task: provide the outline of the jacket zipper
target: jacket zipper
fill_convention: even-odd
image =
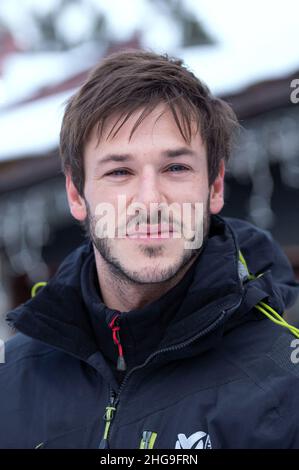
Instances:
[[[188,340],[173,346],[166,348],[160,350],[153,353],[148,357],[144,363],[130,370],[125,377],[117,393],[110,388],[110,404],[106,407],[106,411],[104,417],[106,424],[103,437],[100,444],[99,448],[109,448],[109,443],[108,438],[111,437],[111,425],[113,420],[114,420],[121,394],[130,376],[137,370],[141,369],[146,366],[152,359],[161,354],[166,352],[175,351],[179,350],[189,345],[193,342],[211,332],[216,328],[228,311],[236,310],[240,305],[242,301],[242,296],[235,305],[228,309],[222,310],[221,314],[213,323],[203,330]],[[110,411],[108,415],[108,410],[113,410]]]
[[[116,411],[115,400],[116,394],[114,390],[110,387],[109,388],[109,403],[105,410],[105,414],[104,414],[103,418],[105,422],[105,427],[103,437],[99,446],[100,449],[108,449],[109,447],[108,438],[110,427],[114,417]]]

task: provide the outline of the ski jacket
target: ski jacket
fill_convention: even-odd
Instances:
[[[212,216],[210,233],[201,253],[184,279],[158,300],[144,307],[149,323],[138,322],[138,310],[120,313],[109,308],[101,301],[100,290],[90,288],[96,274],[92,243],[87,241],[69,255],[49,282],[31,299],[7,314],[7,321],[17,332],[5,343],[5,363],[0,364],[0,448],[99,448],[122,449],[147,448],[168,449],[299,448],[299,362],[296,352],[299,342],[294,333],[270,311],[283,315],[285,309],[294,303],[299,292],[299,284],[294,280],[292,268],[279,246],[268,233],[243,220]],[[132,317],[138,326],[136,354],[130,348]]]

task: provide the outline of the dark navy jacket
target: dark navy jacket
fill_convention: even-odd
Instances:
[[[194,448],[299,448],[299,363],[291,359],[295,338],[287,329],[276,324],[254,307],[262,299],[280,314],[295,302],[299,289],[287,259],[269,234],[244,221],[212,216],[211,232],[208,240],[189,274],[165,296],[145,307],[148,314],[152,310],[155,320],[138,339],[138,355],[131,354],[124,344],[124,356],[128,358],[128,371],[121,377],[116,375],[116,350],[108,324],[114,312],[88,294],[94,271],[86,271],[86,266],[94,266],[91,242],[86,242],[65,259],[55,276],[31,299],[8,314],[8,321],[19,332],[6,342],[6,362],[0,365],[0,448],[147,448],[181,449]],[[121,336],[125,338],[133,314],[138,324],[138,311],[123,312],[120,317]],[[240,248],[252,273],[261,276],[249,281],[243,278],[238,260]],[[165,311],[171,311],[164,323],[159,323],[164,311],[163,300],[173,298]],[[104,317],[98,329],[92,313],[93,309]],[[157,324],[164,327],[153,330]]]

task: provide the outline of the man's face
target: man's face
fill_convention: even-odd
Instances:
[[[193,133],[191,143],[187,144],[181,135],[169,109],[160,104],[137,128],[129,141],[130,131],[143,110],[136,111],[121,128],[115,137],[106,138],[118,117],[112,118],[106,122],[100,143],[95,130],[91,135],[85,149],[84,158],[85,176],[84,201],[89,232],[98,255],[121,277],[137,283],[154,283],[166,281],[174,276],[197,256],[201,248],[186,249],[186,233],[191,228],[195,229],[195,203],[203,203],[203,238],[208,234],[211,203],[208,177],[206,149],[199,133]],[[115,227],[128,235],[111,237],[99,238],[96,227],[100,219],[96,212],[97,205],[105,203],[115,208]],[[166,213],[154,210],[161,203],[168,207],[175,203],[176,209],[183,208],[183,203],[188,203],[191,208],[192,226],[187,228],[184,224],[183,210],[170,212],[170,218],[166,218]],[[129,212],[129,216],[124,210],[137,205],[146,208],[147,212]],[[119,195],[124,198],[125,204],[119,212]],[[152,224],[149,215],[161,217]],[[140,225],[133,223],[138,213]],[[172,230],[182,235],[176,238]]]

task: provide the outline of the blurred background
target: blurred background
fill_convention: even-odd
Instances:
[[[30,289],[35,282],[49,279],[55,272],[61,260],[83,240],[83,233],[69,214],[58,154],[58,139],[65,101],[84,81],[91,67],[111,52],[129,47],[150,49],[182,58],[195,74],[206,82],[213,92],[230,103],[240,119],[242,127],[227,174],[226,187],[226,204],[222,214],[242,218],[270,231],[284,249],[299,280],[299,106],[290,99],[293,79],[299,79],[299,2],[290,0],[278,1],[196,0],[1,0],[0,5],[0,305],[0,337],[5,338],[10,334],[4,320],[4,313],[30,298]],[[289,319],[299,320],[298,304],[288,313]]]

